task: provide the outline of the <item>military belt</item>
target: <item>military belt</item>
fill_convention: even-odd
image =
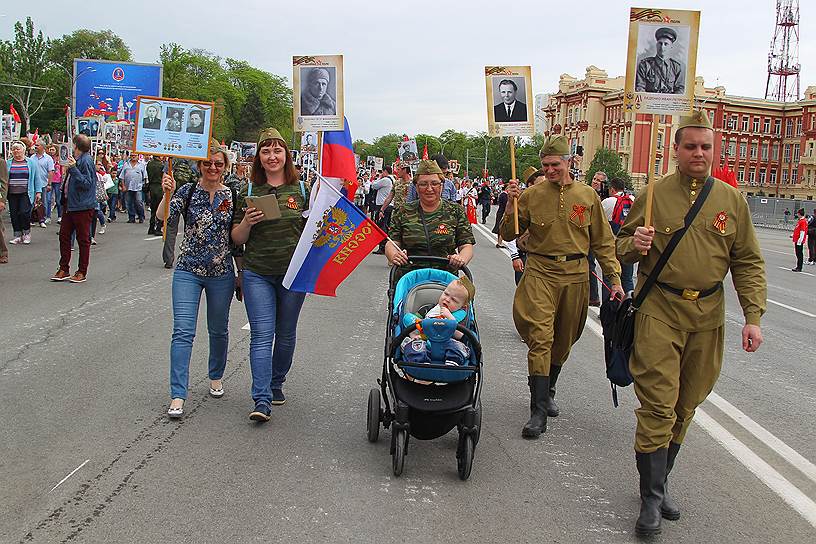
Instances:
[[[722,287],[722,283],[717,283],[714,287],[704,290],[681,289],[670,286],[661,282],[656,282],[662,289],[681,297],[686,300],[695,301],[699,299],[707,297],[719,291]]]
[[[541,256],[554,261],[559,262],[564,262],[568,261],[577,260],[585,257],[585,254],[572,254],[570,255],[560,255],[556,256],[552,255],[541,255]]]

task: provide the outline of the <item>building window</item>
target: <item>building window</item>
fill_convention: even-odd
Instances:
[[[656,158],[655,163],[655,167],[654,174],[655,176],[659,176],[661,171],[661,160],[660,158]]]
[[[756,159],[757,157],[757,152],[758,146],[756,142],[752,142],[750,145],[750,158],[752,159]]]
[[[747,116],[743,116],[742,119],[742,129],[743,133],[748,131],[749,123],[749,117]]]
[[[761,185],[764,185],[766,181],[766,171],[765,167],[760,169],[759,177],[759,181]]]
[[[728,129],[731,130],[736,130],[737,126],[737,115],[731,115],[731,116],[728,122]]]
[[[770,120],[769,118],[765,118],[763,122],[763,132],[767,134],[768,133],[770,133]]]
[[[739,157],[742,159],[746,158],[747,150],[747,143],[745,142],[740,142],[739,145]]]
[[[791,144],[784,144],[783,153],[783,161],[786,162],[790,162],[791,154]]]
[[[759,132],[760,120],[757,116],[753,118],[752,128],[754,133],[758,133]]]
[[[781,134],[781,120],[779,119],[775,119],[774,122],[774,132],[777,136]]]
[[[761,144],[761,160],[763,161],[767,161],[769,156],[769,145],[766,141]]]
[[[737,178],[738,182],[743,183],[744,181],[744,169],[740,168],[737,173]]]
[[[786,119],[786,124],[785,137],[791,137],[793,132],[793,119]]]
[[[658,131],[657,138],[657,149],[662,149],[663,147],[663,133],[662,131]]]
[[[714,120],[715,114],[714,110],[708,110],[708,115],[711,126],[714,126]]]
[[[777,177],[777,173],[776,169],[772,169],[770,172],[770,183],[772,184],[776,184]]]
[[[793,160],[794,164],[799,162],[800,150],[800,144],[793,144]]]
[[[728,154],[731,158],[736,156],[736,142],[735,140],[731,140],[728,145]]]
[[[619,136],[619,146],[620,148],[624,147],[624,130],[621,130]]]
[[[774,143],[771,148],[771,160],[773,161],[777,161],[779,157],[779,145],[778,143]]]
[[[791,183],[793,184],[797,183],[798,171],[797,169],[793,169],[791,172]]]
[[[782,185],[787,184],[788,172],[787,170],[783,169],[782,172],[781,183],[784,184]]]
[[[727,142],[726,138],[723,137],[721,143],[721,157],[725,157],[726,156],[727,146]]]
[[[797,136],[801,136],[802,134],[802,119],[801,117],[797,119],[796,126],[797,126],[796,130],[796,134]]]
[[[755,176],[756,174],[755,169],[751,168],[749,172],[749,181],[751,184],[755,183]]]

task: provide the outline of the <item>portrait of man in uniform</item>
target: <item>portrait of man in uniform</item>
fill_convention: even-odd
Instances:
[[[180,132],[182,127],[182,121],[184,113],[183,108],[171,107],[167,108],[166,116],[167,120],[165,126],[165,130],[175,132]]]
[[[189,118],[187,127],[186,132],[188,133],[203,134],[204,130],[204,112],[200,110],[191,110],[189,114]]]
[[[301,116],[336,115],[337,110],[336,99],[336,80],[333,76],[335,67],[302,68],[301,75]]]
[[[684,59],[682,45],[678,40],[678,32],[675,28],[667,27],[659,27],[654,33],[654,41],[648,36],[639,35],[638,42],[646,41],[648,45],[644,48],[646,56],[640,59],[637,66],[635,84],[635,91],[640,92],[669,94],[684,94],[686,89],[685,82],[686,62],[677,58]],[[641,34],[645,32],[650,34],[653,27],[649,25],[642,25]]]
[[[158,107],[154,105],[148,105],[145,111],[145,116],[143,119],[142,128],[149,129],[161,129],[161,120],[158,116]]]
[[[525,97],[524,78],[506,78],[500,80],[496,89],[494,89],[494,120],[497,122],[527,122],[527,107],[525,103],[517,100],[518,96]]]
[[[414,140],[408,140],[410,141],[405,141],[400,144],[399,152],[400,160],[404,162],[409,162],[417,160],[416,141]]]
[[[312,153],[317,151],[317,137],[316,133],[307,132],[302,135],[301,140],[301,151],[305,153]]]

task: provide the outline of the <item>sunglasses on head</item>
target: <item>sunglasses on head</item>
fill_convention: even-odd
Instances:
[[[205,160],[207,161],[202,161],[202,165],[207,168],[213,165],[217,168],[222,168],[225,166],[225,162],[221,161],[213,161]]]

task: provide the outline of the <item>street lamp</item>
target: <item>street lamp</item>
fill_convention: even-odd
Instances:
[[[441,147],[441,149],[440,153],[444,156],[444,147],[453,139],[450,137],[446,140],[441,140],[441,139],[431,135],[427,135],[427,137],[429,137],[439,142]]]

